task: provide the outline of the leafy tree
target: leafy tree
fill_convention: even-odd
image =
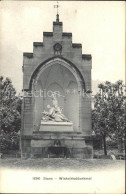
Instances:
[[[16,149],[18,148],[19,144],[19,134],[18,136],[21,126],[21,100],[17,95],[16,97],[16,92],[14,88],[10,79],[8,78],[4,79],[1,75],[0,80],[0,120],[1,120],[0,125],[0,131],[1,129],[0,136],[0,144],[1,150]]]
[[[122,81],[120,80],[113,84],[110,82],[106,81],[104,84],[102,83],[98,85],[99,91],[95,96],[94,110],[92,111],[93,129],[94,130],[96,134],[98,134],[102,137],[104,146],[104,154],[107,155],[106,142],[106,138],[108,137],[117,142],[118,146],[118,152],[122,152],[122,142],[124,141],[125,131],[124,132],[125,126],[125,100],[124,91],[125,86],[124,86]]]

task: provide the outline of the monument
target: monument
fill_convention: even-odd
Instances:
[[[33,42],[33,53],[23,53],[23,89],[24,93],[22,109],[22,122],[21,143],[22,157],[58,157],[81,158],[92,158],[92,148],[91,125],[91,99],[89,95],[87,95],[87,91],[91,90],[91,74],[92,60],[91,55],[82,54],[82,45],[77,43],[72,43],[72,33],[63,32],[63,23],[59,21],[59,14],[57,13],[55,22],[53,22],[53,32],[43,32],[43,42]]]

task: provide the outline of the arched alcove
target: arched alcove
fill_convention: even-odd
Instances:
[[[81,106],[80,105],[80,95],[79,97],[80,91],[84,90],[84,85],[83,81],[79,75],[79,74],[75,68],[70,65],[70,64],[63,60],[56,58],[55,60],[47,62],[46,64],[42,66],[34,77],[34,81],[32,84],[32,90],[33,94],[34,92],[38,94],[39,95],[34,96],[34,125],[36,130],[39,130],[39,128],[41,121],[42,114],[43,110],[48,111],[47,105],[53,106],[52,105],[52,101],[51,97],[55,92],[58,102],[59,106],[63,109],[63,114],[73,123],[73,127],[74,131],[79,131],[80,121],[79,115]]]

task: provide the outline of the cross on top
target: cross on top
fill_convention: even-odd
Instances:
[[[59,10],[58,9],[60,6],[58,5],[58,1],[57,0],[57,5],[54,5],[54,8],[58,8],[57,9],[57,15]]]

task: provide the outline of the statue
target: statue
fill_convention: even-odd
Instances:
[[[58,106],[58,102],[55,96],[53,94],[52,102],[53,106],[52,107],[49,105],[47,105],[47,108],[50,110],[47,112],[45,111],[41,114],[43,114],[42,121],[47,121],[62,122],[70,122],[65,116],[62,112],[62,109]]]

